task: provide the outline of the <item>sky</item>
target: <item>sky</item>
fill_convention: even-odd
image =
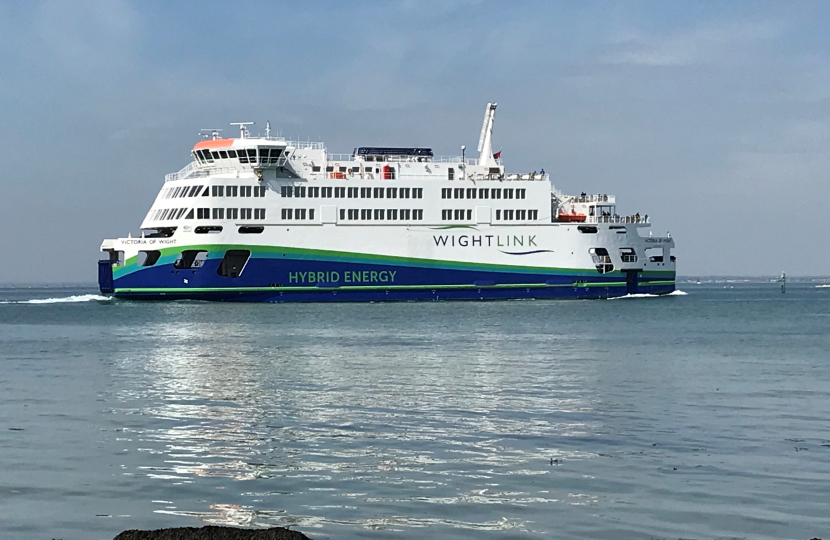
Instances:
[[[486,102],[498,102],[493,141],[510,173],[544,169],[563,192],[615,193],[620,214],[649,214],[656,235],[671,231],[681,275],[830,275],[830,211],[830,2],[589,2],[449,0],[259,2],[54,0],[0,3],[0,144],[4,165],[0,174],[1,284],[95,282],[101,240],[136,233],[167,174],[184,167],[201,128],[224,128],[224,135],[236,134],[230,122],[255,121],[254,134],[268,122],[285,136],[324,141],[331,152],[349,152],[358,145],[429,146],[442,155],[457,155],[462,144],[475,150]]]

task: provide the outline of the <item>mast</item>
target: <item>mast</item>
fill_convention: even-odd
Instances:
[[[483,124],[478,145],[478,151],[480,152],[479,165],[491,167],[498,165],[493,157],[492,146],[492,134],[496,107],[497,103],[488,103],[486,107]]]

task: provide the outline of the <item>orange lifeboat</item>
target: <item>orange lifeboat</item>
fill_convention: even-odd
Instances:
[[[585,222],[586,218],[585,214],[581,213],[576,213],[575,211],[571,211],[571,213],[561,212],[558,215],[559,221],[566,222]]]

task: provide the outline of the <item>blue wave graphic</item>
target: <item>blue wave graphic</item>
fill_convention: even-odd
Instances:
[[[505,254],[516,255],[527,255],[531,254],[549,252],[553,253],[553,250],[537,250],[522,252],[509,252],[501,250],[500,251]]]

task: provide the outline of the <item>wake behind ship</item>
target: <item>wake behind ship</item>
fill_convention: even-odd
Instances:
[[[614,196],[602,194],[567,196],[555,188],[546,173],[506,174],[499,153],[493,154],[491,143],[496,104],[487,105],[476,158],[435,156],[430,148],[358,147],[349,155],[330,154],[323,143],[290,141],[279,137],[251,137],[245,123],[239,123],[240,138],[219,138],[216,131],[192,149],[192,161],[178,173],[170,173],[141,225],[142,236],[103,240],[101,249],[109,257],[98,262],[100,292],[122,298],[279,302],[342,301],[475,300],[570,297],[601,298],[640,293],[666,294],[675,290],[675,261],[672,238],[640,234],[650,227],[648,215],[618,215]]]

